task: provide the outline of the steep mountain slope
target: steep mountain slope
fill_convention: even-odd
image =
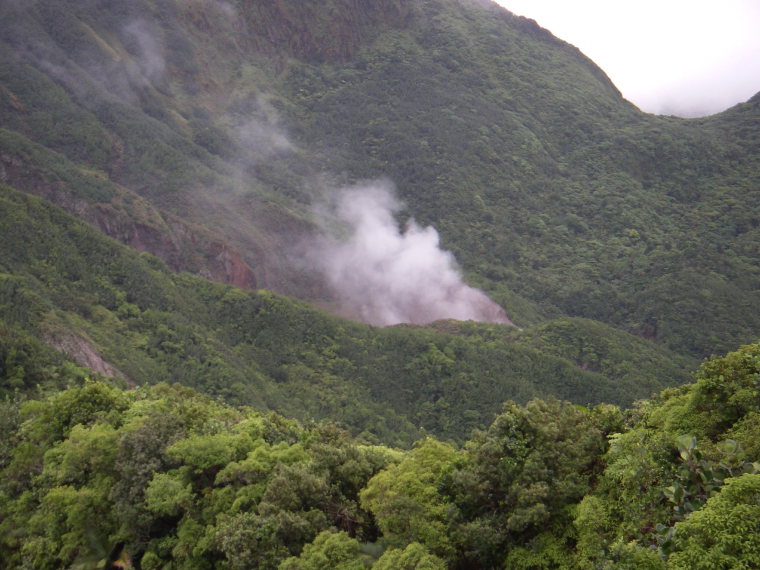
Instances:
[[[533,301],[549,315],[555,309],[612,323],[698,355],[754,337],[760,323],[751,315],[758,302],[758,180],[756,136],[759,108],[756,100],[713,118],[693,121],[643,115],[624,102],[602,74],[578,53],[540,29],[497,10],[477,8],[468,3],[425,3],[416,28],[385,36],[350,64],[323,68],[318,75],[290,75],[294,93],[303,94],[304,123],[311,119],[317,126],[308,131],[315,144],[328,138],[328,146],[352,149],[345,162],[363,177],[378,171],[389,172],[417,217],[434,223],[468,270],[482,278],[490,292],[505,288]],[[519,317],[518,306],[507,291],[499,298]]]
[[[0,7],[0,127],[0,177],[15,187],[44,196],[124,242],[160,256],[171,266],[245,286],[258,286],[339,307],[340,301],[318,273],[292,259],[292,245],[319,232],[312,206],[332,189],[358,180],[389,177],[412,215],[439,230],[443,246],[454,252],[470,280],[487,290],[522,327],[564,315],[592,318],[664,344],[680,352],[700,356],[753,340],[760,330],[760,295],[758,125],[758,98],[715,117],[690,121],[645,115],[624,100],[601,71],[575,49],[528,21],[483,0],[377,0],[367,3],[333,0],[317,6],[293,1],[140,0],[133,2],[51,0],[37,3],[7,2]]]
[[[171,271],[157,259],[121,245],[43,201],[6,187],[0,187],[0,350],[0,390],[7,395],[61,387],[77,378],[37,342],[39,338],[80,364],[135,386],[163,381],[182,383],[233,403],[280,412],[306,422],[329,419],[368,439],[407,445],[421,436],[421,429],[462,442],[473,428],[487,424],[505,400],[526,401],[532,397],[553,394],[583,405],[609,401],[623,405],[689,379],[685,371],[693,363],[631,335],[582,322],[557,322],[535,330],[518,331],[506,325],[439,322],[436,330],[418,327],[376,328],[332,317],[303,303],[264,291],[245,291]]]

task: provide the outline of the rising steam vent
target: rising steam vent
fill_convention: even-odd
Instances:
[[[388,184],[377,182],[337,191],[328,205],[320,210],[320,217],[334,230],[337,226],[344,230],[343,235],[323,238],[310,248],[309,257],[331,286],[345,314],[369,323],[382,326],[403,323],[423,324],[442,319],[473,320],[512,324],[504,310],[481,291],[464,283],[453,254],[440,248],[438,232],[432,227],[421,227],[411,218],[402,230],[394,216],[402,207]]]

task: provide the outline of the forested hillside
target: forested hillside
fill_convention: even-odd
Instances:
[[[129,0],[7,0],[0,2],[0,569],[271,570],[688,569],[760,567],[760,431],[760,266],[760,95],[716,116],[690,120],[644,114],[626,101],[595,63],[548,31],[485,0]]]
[[[383,177],[395,185],[409,215],[438,229],[443,247],[454,252],[469,281],[485,289],[521,327],[564,315],[598,320],[698,358],[754,340],[760,327],[759,259],[758,148],[760,102],[757,98],[714,117],[692,120],[646,115],[625,101],[599,68],[572,47],[530,22],[482,0],[450,0],[349,2],[333,0],[317,7],[293,1],[142,0],[130,2],[48,0],[34,3],[7,2],[2,5],[0,91],[2,180],[11,185],[43,196],[123,242],[163,258],[171,267],[245,287],[262,287],[307,299],[343,314],[341,294],[326,282],[323,272],[299,258],[297,244],[311,241],[325,226],[313,209],[338,187]]]
[[[613,568],[706,570],[756,567],[760,549],[756,528],[760,515],[760,476],[758,420],[760,345],[752,345],[703,365],[695,383],[673,389],[625,414],[610,404],[585,409],[552,399],[533,400],[523,407],[510,402],[486,429],[475,432],[462,449],[428,436],[406,451],[358,442],[330,424],[302,426],[279,415],[221,405],[189,388],[164,384],[125,391],[94,381],[18,407],[6,401],[0,415],[0,568],[68,568],[206,568],[303,570],[345,569],[426,570],[498,568],[541,569]]]
[[[330,420],[371,441],[409,445],[426,431],[462,443],[473,428],[485,426],[506,399],[522,402],[551,394],[584,405],[606,402],[628,405],[667,386],[687,382],[690,361],[626,333],[583,320],[561,319],[521,331],[505,325],[440,321],[435,328],[409,327],[378,328],[339,319],[300,302],[266,291],[245,291],[185,274],[175,275],[160,260],[121,245],[43,201],[5,187],[0,198],[0,240],[4,245],[0,266],[0,366],[2,394],[37,393],[68,386],[73,376],[46,368],[64,364],[52,354],[55,347],[72,361],[133,386],[161,382],[178,382],[234,404],[246,404],[261,411],[272,410],[303,421]]]

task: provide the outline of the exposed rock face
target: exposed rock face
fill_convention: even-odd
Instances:
[[[110,204],[89,202],[77,196],[62,183],[46,180],[33,168],[28,166],[18,157],[7,154],[0,154],[0,182],[41,197],[60,207],[69,213],[93,225],[109,236],[140,251],[149,253],[161,259],[174,271],[186,271],[204,276],[209,279],[248,289],[257,288],[257,281],[253,269],[243,260],[242,256],[219,237],[202,228],[194,226],[174,216],[158,211],[141,198],[122,188],[118,190],[124,200],[116,200]],[[132,202],[129,207],[118,208],[118,203],[125,201]]]
[[[215,281],[221,281],[235,286],[240,288],[251,289],[256,288],[256,279],[251,269],[244,261],[239,253],[233,249],[222,243],[213,243],[210,249],[212,253],[215,253],[213,260],[217,263],[209,263],[206,268],[200,271],[200,275]]]
[[[130,385],[135,385],[133,381],[115,367],[105,360],[93,346],[89,340],[71,331],[64,331],[60,330],[46,335],[45,340],[48,344],[57,350],[67,355],[79,365],[90,369],[100,374],[113,378],[120,378],[126,381]]]
[[[186,271],[197,274],[209,279],[247,289],[254,289],[258,285],[253,270],[244,261],[240,254],[219,238],[212,235],[206,230],[191,225],[169,214],[160,213],[160,226],[140,222],[128,217],[109,205],[97,205],[93,210],[91,218],[85,218],[107,235],[140,251],[150,253],[160,258],[174,271]]]

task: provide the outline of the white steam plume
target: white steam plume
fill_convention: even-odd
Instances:
[[[240,148],[242,156],[250,163],[254,164],[278,156],[283,156],[295,150],[295,146],[290,141],[283,130],[267,119],[252,118],[236,129]]]
[[[345,239],[325,238],[311,248],[311,258],[333,289],[343,310],[347,315],[375,325],[390,325],[400,323],[424,324],[440,319],[474,320],[511,324],[504,310],[481,291],[466,285],[463,281],[452,253],[440,249],[438,234],[433,227],[421,227],[411,218],[403,232],[393,215],[402,208],[388,183],[377,183],[340,190],[322,216],[347,228]]]
[[[157,38],[157,34],[154,26],[146,21],[142,20],[134,20],[123,28],[125,38],[133,43],[138,66],[140,74],[149,82],[155,84],[160,82],[164,79],[166,64],[161,43]]]

